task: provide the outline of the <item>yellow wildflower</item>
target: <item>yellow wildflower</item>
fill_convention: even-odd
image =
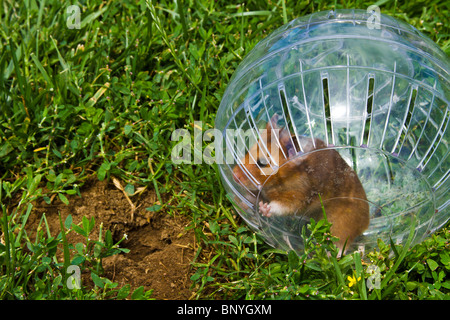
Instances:
[[[361,277],[358,277],[357,280],[355,276],[352,277],[348,276],[347,278],[349,282],[348,286],[351,287],[357,283],[357,282],[361,280]]]

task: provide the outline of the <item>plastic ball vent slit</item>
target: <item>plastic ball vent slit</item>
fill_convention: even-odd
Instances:
[[[444,225],[450,217],[450,162],[449,59],[436,44],[409,25],[386,15],[381,15],[380,23],[376,27],[368,26],[370,14],[362,10],[344,10],[333,12],[320,12],[294,20],[274,32],[255,46],[238,67],[224,94],[216,118],[216,128],[222,132],[224,141],[222,150],[216,150],[223,160],[218,167],[229,198],[243,219],[271,245],[282,249],[302,251],[301,228],[310,221],[300,214],[267,217],[262,214],[259,205],[267,191],[269,175],[264,179],[247,168],[242,160],[256,144],[263,156],[259,158],[248,156],[260,170],[276,174],[286,165],[311,151],[307,144],[322,140],[328,149],[336,150],[358,177],[366,193],[370,214],[370,225],[355,241],[355,246],[373,247],[379,239],[401,243],[409,233],[412,218],[416,219],[415,243],[419,242]],[[277,124],[290,132],[294,157],[290,157],[277,139],[273,141],[281,150],[281,155],[287,162],[278,167],[274,160],[276,156],[262,136],[261,130],[267,126],[276,114]],[[240,169],[241,181],[232,173],[236,166]]]

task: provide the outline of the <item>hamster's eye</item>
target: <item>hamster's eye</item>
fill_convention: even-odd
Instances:
[[[263,158],[259,158],[257,161],[257,165],[261,168],[264,168],[268,166],[269,164],[267,159]]]

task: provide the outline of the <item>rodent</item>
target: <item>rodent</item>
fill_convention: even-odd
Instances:
[[[256,194],[260,191],[259,211],[264,217],[291,215],[303,215],[308,218],[313,218],[317,221],[324,217],[319,195],[322,200],[327,219],[331,224],[331,234],[339,239],[336,244],[341,254],[344,247],[348,248],[355,238],[360,235],[368,228],[370,220],[369,213],[369,207],[364,189],[357,175],[336,150],[327,147],[324,141],[317,138],[313,139],[301,136],[299,141],[289,131],[286,127],[280,128],[277,124],[279,117],[276,113],[266,125],[266,130],[262,130],[261,139],[273,157],[271,158],[259,143],[255,143],[241,161],[246,170],[256,179],[256,187],[238,164],[233,167],[234,180]],[[303,153],[297,153],[300,149],[299,142],[302,147]]]

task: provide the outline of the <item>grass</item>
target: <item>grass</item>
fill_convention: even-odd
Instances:
[[[359,0],[328,3],[321,1],[252,1],[236,4],[220,1],[189,0],[167,1],[79,1],[81,29],[68,29],[65,3],[52,0],[27,0],[22,3],[6,0],[0,3],[2,22],[0,31],[0,198],[1,203],[0,294],[1,299],[120,299],[129,296],[136,299],[151,299],[151,291],[145,292],[142,287],[131,294],[129,286],[120,287],[101,275],[101,258],[120,252],[118,244],[112,242],[107,230],[98,235],[89,235],[95,221],[87,221],[75,226],[70,220],[60,221],[65,231],[56,236],[51,234],[43,216],[34,241],[24,231],[34,199],[68,202],[68,196],[78,194],[85,181],[93,175],[101,180],[115,178],[134,187],[153,186],[161,204],[151,209],[192,217],[192,228],[200,245],[194,261],[193,289],[197,298],[258,299],[449,299],[450,283],[447,275],[450,271],[450,231],[447,226],[424,242],[413,247],[381,243],[362,260],[358,252],[338,259],[329,234],[329,227],[325,222],[311,223],[310,228],[314,237],[309,239],[305,255],[299,256],[270,248],[239,219],[218,183],[219,177],[216,167],[205,164],[179,165],[172,162],[170,155],[175,143],[171,141],[171,132],[182,127],[194,133],[193,121],[202,121],[203,130],[212,128],[216,111],[224,91],[236,67],[253,46],[270,32],[293,18],[321,10],[337,8],[365,8],[374,3]],[[424,2],[417,0],[406,3],[382,0],[377,2],[383,12],[404,20],[429,36],[448,54],[450,50],[448,8],[443,1]],[[95,285],[93,289],[67,287],[67,267],[75,260],[83,268],[89,268]],[[66,236],[71,231],[85,236],[85,242],[80,245],[68,243]],[[78,250],[75,256],[69,257],[68,248]],[[57,250],[63,251],[63,261],[57,258]],[[168,195],[169,201],[161,202],[161,194]]]

